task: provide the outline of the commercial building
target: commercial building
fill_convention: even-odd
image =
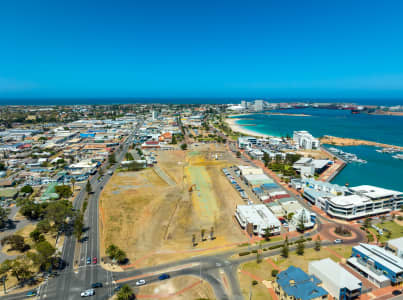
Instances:
[[[289,268],[281,272],[277,275],[276,280],[273,285],[275,292],[280,300],[311,300],[328,299],[328,293],[323,287],[319,286],[321,282],[318,278],[312,275],[309,275],[299,268],[291,266]]]
[[[318,160],[306,157],[302,157],[297,161],[293,164],[293,168],[302,175],[307,177],[312,176],[316,174],[320,174],[324,172],[328,167],[330,165],[333,163],[331,160]]]
[[[254,107],[255,111],[260,111],[264,110],[264,100],[255,100],[254,103]]]
[[[361,293],[362,286],[362,282],[349,272],[338,264],[329,258],[324,259],[310,262],[308,268],[308,273],[315,276],[322,281],[324,288],[336,299],[354,299],[358,297]]]
[[[375,284],[380,287],[388,286],[391,282],[394,285],[399,284],[403,282],[403,259],[386,250],[385,249],[375,245],[365,244],[361,243],[360,245],[352,248],[352,256],[347,261],[348,264],[357,270]]]
[[[256,204],[254,205],[238,205],[236,209],[235,216],[242,228],[247,230],[250,234],[251,233],[258,235],[264,235],[265,229],[269,228],[272,235],[276,235],[280,234],[281,225],[280,222],[271,212],[264,204]]]
[[[252,146],[257,144],[257,139],[255,137],[245,136],[247,137],[243,136],[245,137],[239,137],[238,140],[238,147],[241,149],[245,149]]]
[[[403,237],[401,237],[399,238],[393,239],[388,241],[386,245],[386,249],[394,253],[398,257],[403,259]]]
[[[308,131],[294,131],[293,134],[293,140],[299,147],[300,148],[308,150],[317,149],[320,147],[320,141],[312,136]]]

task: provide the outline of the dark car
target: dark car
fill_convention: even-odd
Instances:
[[[165,274],[163,274],[159,276],[158,279],[161,280],[165,280],[171,277],[169,276],[171,275]]]
[[[398,290],[394,290],[393,292],[392,290],[392,295],[397,296],[402,294],[402,291]]]
[[[93,288],[102,288],[103,286],[103,284],[99,282],[95,283],[94,283],[90,286]]]
[[[114,290],[116,292],[120,291],[121,289],[121,285],[119,285],[115,287]]]

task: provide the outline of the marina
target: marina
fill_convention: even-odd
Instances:
[[[345,152],[343,150],[335,148],[336,147],[332,147],[328,149],[331,153],[339,157],[345,161],[347,163],[359,163],[366,164],[367,162],[366,160],[358,158],[356,154]]]

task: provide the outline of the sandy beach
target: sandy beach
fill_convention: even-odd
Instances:
[[[270,137],[269,135],[265,134],[258,133],[251,130],[249,130],[243,127],[242,125],[236,124],[236,120],[237,121],[241,119],[232,118],[229,118],[225,119],[226,122],[234,132],[238,132],[243,134],[258,137],[262,137],[266,138]]]
[[[380,143],[371,141],[363,140],[348,138],[337,137],[325,135],[320,139],[322,144],[329,144],[341,146],[354,146],[363,145],[379,147],[386,148],[397,148],[403,151],[403,147],[387,144]]]

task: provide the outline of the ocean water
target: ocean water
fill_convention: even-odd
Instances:
[[[378,142],[401,146],[403,146],[403,117],[395,116],[381,116],[361,114],[351,114],[350,111],[344,110],[310,109],[301,109],[283,110],[278,112],[285,113],[294,113],[311,115],[307,117],[283,116],[276,116],[260,114],[256,114],[239,117],[241,120],[237,121],[238,124],[255,124],[255,126],[245,126],[245,128],[261,133],[277,136],[286,136],[287,134],[291,136],[294,130],[306,130],[318,137],[325,135],[330,135],[368,140]],[[343,185],[348,182],[350,186],[368,184],[403,191],[403,160],[394,159],[391,154],[381,153],[376,152],[377,147],[367,146],[349,146],[345,147],[337,147],[344,151],[354,153],[360,158],[368,161],[367,164],[350,163],[339,175],[334,178],[332,182]]]

